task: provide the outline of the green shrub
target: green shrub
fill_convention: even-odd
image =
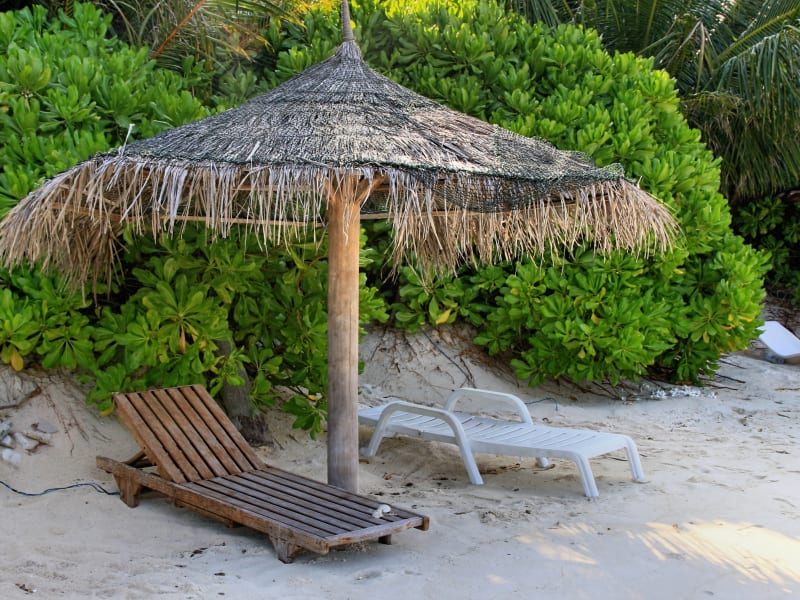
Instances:
[[[296,425],[317,433],[325,417],[327,383],[326,240],[299,240],[294,245],[263,252],[253,237],[235,232],[232,239],[209,241],[201,229],[187,227],[182,238],[134,238],[126,231],[122,273],[126,276],[89,303],[82,295],[65,293],[57,277],[22,267],[0,277],[0,359],[20,370],[26,361],[81,370],[95,384],[87,399],[103,413],[112,410],[111,394],[115,391],[203,382],[216,394],[224,383],[242,384],[241,370],[247,370],[252,380],[251,396],[256,405],[271,405],[288,389],[293,391],[283,408],[296,416]],[[0,160],[0,203],[6,211],[46,178],[94,154],[124,143],[128,137],[150,136],[163,129],[205,116],[209,111],[188,93],[188,85],[206,87],[203,71],[190,61],[184,62],[185,79],[156,67],[143,50],[132,49],[107,33],[110,19],[92,5],[75,3],[70,17],[61,13],[51,22],[41,6],[0,15]],[[219,76],[218,95],[207,100],[216,107],[235,104],[269,84],[256,82],[252,73],[239,70]],[[386,320],[385,302],[373,287],[361,286],[361,318]],[[361,260],[366,266],[375,258],[366,250]],[[231,344],[231,352],[222,352],[221,343]]]
[[[603,53],[595,34],[568,27],[552,30],[508,17],[492,3],[463,0],[428,10],[426,3],[362,1],[351,7],[367,62],[404,84],[451,106],[526,134],[544,136],[563,148],[588,151],[601,165],[620,160],[629,174],[674,208],[685,234],[680,246],[666,256],[651,258],[616,254],[603,259],[579,248],[571,258],[554,257],[464,270],[424,288],[411,268],[401,270],[397,280],[385,279],[389,229],[379,223],[365,225],[370,241],[362,251],[363,282],[361,294],[361,321],[384,320],[390,303],[397,323],[411,328],[466,319],[478,328],[477,341],[493,352],[508,352],[519,376],[535,382],[551,376],[584,379],[634,377],[657,368],[679,379],[694,379],[715,369],[720,353],[744,347],[756,333],[764,259],[731,233],[728,206],[718,191],[719,166],[679,114],[671,80],[638,58]],[[247,235],[208,243],[201,231],[189,228],[182,239],[126,239],[125,281],[115,282],[101,302],[89,304],[80,296],[63,295],[57,278],[22,269],[3,276],[0,292],[0,358],[18,368],[27,360],[84,370],[96,381],[90,400],[106,411],[111,391],[203,381],[216,391],[224,381],[238,383],[241,368],[251,374],[254,403],[273,404],[280,388],[294,391],[284,408],[296,416],[296,425],[318,432],[326,412],[327,338],[325,245],[303,241],[263,253]],[[0,15],[0,201],[9,207],[44,179],[98,151],[123,143],[128,135],[144,136],[209,113],[184,88],[206,76],[188,61],[186,81],[155,68],[145,55],[107,35],[108,20],[91,5],[74,4],[73,15],[50,22],[39,7]],[[275,65],[259,82],[245,71],[220,76],[218,89],[229,95],[208,100],[216,106],[228,105],[284,79],[330,54],[340,41],[338,16],[317,10],[307,15],[305,27],[274,22],[266,33],[272,47],[258,64]],[[222,342],[233,344],[229,355],[219,351]]]
[[[770,253],[771,259],[771,268],[766,277],[767,285],[772,293],[790,300],[796,304],[800,304],[800,271],[797,267],[800,254],[800,206],[797,199],[797,194],[787,194],[774,197],[767,197],[740,204],[735,208],[733,223],[735,228],[749,243]]]
[[[14,271],[0,273],[0,360],[21,371],[26,360],[39,362],[45,368],[91,369],[96,365],[92,337],[95,328],[91,325],[89,302],[80,294],[65,291],[57,274],[44,275],[21,266]]]
[[[208,112],[190,93],[184,80],[175,72],[155,68],[155,63],[147,59],[147,49],[133,49],[108,34],[111,19],[92,4],[73,3],[70,17],[61,12],[54,20],[48,20],[46,8],[36,5],[19,11],[0,13],[0,217],[46,178],[66,169],[98,152],[121,145],[128,139],[151,136],[160,131],[205,116]]]
[[[37,324],[38,316],[34,308],[25,298],[13,293],[10,289],[5,288],[0,291],[0,358],[4,363],[9,364],[17,371],[23,370],[25,357],[33,352],[40,335],[40,330]]]
[[[134,278],[104,307],[94,336],[98,365],[95,375],[96,385],[89,398],[103,409],[108,409],[110,393],[118,389],[205,382],[215,394],[225,381],[241,385],[240,370],[246,369],[252,380],[251,397],[255,404],[269,407],[285,396],[284,389],[292,392],[282,407],[297,418],[294,425],[318,433],[326,414],[327,372],[327,247],[325,241],[300,240],[290,247],[278,246],[266,252],[260,249],[254,238],[236,233],[230,238],[206,243],[204,230],[190,227],[179,240],[165,235],[156,242],[145,238],[134,244],[126,265],[142,265],[130,270]],[[376,296],[377,289],[361,285],[360,310],[362,321],[387,320],[384,301]],[[230,355],[220,352],[220,342],[232,343],[235,349]]]
[[[367,63],[403,85],[457,109],[527,135],[546,138],[562,149],[586,151],[600,166],[620,161],[629,176],[673,208],[684,234],[678,247],[666,255],[652,258],[617,254],[602,258],[579,249],[567,260],[548,255],[539,266],[527,262],[480,269],[463,268],[458,279],[446,278],[424,290],[408,271],[401,271],[395,309],[396,323],[408,326],[451,321],[457,314],[479,324],[478,342],[494,352],[510,352],[518,375],[534,383],[553,376],[580,380],[631,378],[656,370],[679,380],[697,380],[700,375],[715,371],[720,354],[744,348],[757,333],[765,260],[731,232],[729,207],[719,191],[719,163],[700,141],[700,132],[690,129],[679,111],[674,83],[665,72],[652,70],[652,62],[628,54],[608,55],[595,32],[569,26],[552,29],[510,16],[493,3],[468,0],[447,3],[362,0],[351,5],[357,36]],[[270,29],[276,69],[264,77],[279,82],[331,52],[340,36],[335,15],[318,11],[306,17],[306,28]],[[468,289],[466,307],[460,302]]]

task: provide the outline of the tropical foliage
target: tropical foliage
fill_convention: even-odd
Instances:
[[[779,299],[800,305],[800,231],[800,191],[796,191],[757,199],[740,206],[734,213],[734,226],[745,238],[748,242],[769,252],[771,257],[771,268],[766,278],[768,290]]]
[[[233,56],[246,61],[264,45],[264,39],[261,32],[272,19],[293,19],[306,8],[308,3],[298,0],[196,0],[191,1],[175,0],[148,2],[133,0],[100,0],[99,4],[114,17],[116,33],[127,42],[138,47],[147,47],[160,66],[181,70],[185,57],[190,56],[197,62],[209,61],[209,65],[230,65]]]
[[[209,112],[189,92],[187,81],[177,73],[157,68],[148,58],[146,49],[134,49],[108,34],[112,19],[90,4],[74,3],[71,17],[61,12],[56,18],[48,19],[46,10],[41,5],[15,12],[0,13],[0,217],[46,178],[66,169],[97,152],[123,144],[129,136],[150,136],[162,130],[206,116]]]
[[[402,271],[394,308],[397,322],[414,327],[426,322],[443,324],[464,316],[481,329],[476,340],[493,350],[512,353],[519,376],[533,381],[562,376],[580,380],[637,376],[654,367],[684,380],[715,370],[720,353],[745,347],[754,335],[762,297],[763,260],[730,231],[730,211],[719,190],[719,164],[682,117],[674,84],[664,72],[652,70],[652,61],[625,54],[612,56],[603,50],[598,34],[567,25],[554,29],[522,22],[489,2],[408,3],[365,0],[351,6],[360,44],[368,62],[404,85],[453,107],[527,135],[545,137],[561,148],[585,151],[601,165],[619,161],[644,187],[673,206],[685,233],[684,247],[667,256],[653,259],[618,255],[604,259],[581,251],[569,260],[552,256],[542,266],[521,264],[462,271],[458,277],[442,279],[433,290],[421,285],[410,270]],[[293,26],[269,32],[271,48],[279,49],[274,70],[263,75],[276,83],[331,53],[337,39],[336,20],[323,12],[307,15],[305,28]]]
[[[691,126],[701,130],[705,141],[716,155],[722,157],[723,189],[733,202],[771,195],[800,185],[800,146],[797,142],[800,126],[796,116],[800,110],[800,4],[795,0],[510,0],[507,4],[535,19],[543,18],[578,24],[599,30],[606,48],[653,57],[655,66],[667,70],[676,80],[682,101],[682,109]]]
[[[729,208],[719,190],[719,164],[682,117],[673,81],[647,61],[628,54],[608,55],[596,33],[569,26],[552,29],[507,15],[494,3],[462,0],[444,5],[363,0],[352,5],[357,34],[368,63],[407,86],[456,108],[528,135],[543,136],[563,148],[585,151],[601,164],[621,161],[630,175],[673,208],[685,232],[679,248],[662,258],[616,254],[604,259],[580,249],[571,257],[550,256],[544,263],[500,264],[441,277],[433,286],[423,285],[412,267],[388,278],[388,229],[381,223],[370,224],[362,255],[361,321],[385,320],[391,312],[397,325],[413,328],[465,320],[477,328],[476,341],[493,352],[507,353],[522,378],[536,382],[548,377],[587,379],[634,377],[656,370],[682,380],[712,372],[721,353],[744,347],[755,334],[762,291],[763,258],[731,233]],[[127,239],[124,274],[93,300],[63,293],[57,278],[24,268],[0,274],[0,359],[20,369],[26,362],[80,369],[96,382],[90,398],[105,410],[111,390],[204,381],[214,390],[249,373],[254,403],[275,403],[279,389],[291,391],[285,407],[302,427],[318,431],[325,414],[326,368],[325,241],[296,240],[297,244],[265,253],[245,233],[211,244],[200,230],[187,229],[181,239]],[[49,20],[41,7],[0,15],[0,136],[3,168],[0,192],[8,207],[48,176],[94,153],[202,115],[274,85],[333,52],[340,39],[339,20],[330,6],[306,13],[303,22],[273,20],[260,34],[266,40],[248,68],[220,73],[191,58],[182,63],[183,79],[147,60],[147,51],[130,48],[108,33],[113,22],[91,5],[74,3],[70,15]],[[207,109],[187,92],[202,89]]]
[[[296,416],[298,426],[318,432],[325,414],[327,319],[325,310],[326,240],[306,241],[265,254],[256,241],[245,235],[209,244],[201,233],[188,228],[180,240],[127,239],[124,277],[101,290],[93,302],[79,294],[66,293],[58,277],[22,267],[0,275],[0,359],[18,369],[33,360],[45,367],[80,369],[96,383],[88,398],[102,410],[109,409],[111,391],[204,381],[216,392],[224,382],[239,383],[245,366],[252,379],[251,396],[257,404],[270,404],[285,398],[284,408]],[[92,5],[75,3],[71,14],[49,19],[43,6],[0,14],[0,159],[0,194],[6,210],[46,178],[98,152],[123,144],[129,137],[151,136],[161,130],[209,114],[186,88],[196,82],[206,83],[202,71],[183,79],[175,72],[158,68],[144,50],[135,50],[108,34],[111,18]],[[373,298],[375,289],[363,286],[361,311],[365,320],[386,319],[383,300]],[[234,349],[230,352],[220,351],[224,342]]]

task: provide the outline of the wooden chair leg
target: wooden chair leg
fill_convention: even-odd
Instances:
[[[120,492],[120,498],[125,504],[131,508],[135,508],[138,504],[138,497],[142,489],[142,485],[128,478],[125,478],[115,475],[115,479]]]
[[[284,563],[291,563],[296,555],[303,551],[303,548],[282,539],[270,537],[270,540],[276,552],[276,554],[279,560]]]

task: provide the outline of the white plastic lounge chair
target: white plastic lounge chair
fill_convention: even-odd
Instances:
[[[769,350],[766,357],[771,362],[784,362],[793,363],[800,362],[800,340],[790,331],[777,321],[766,321],[761,329],[762,332],[759,337],[760,341],[766,345]]]
[[[375,455],[381,442],[386,435],[397,434],[418,437],[426,440],[457,444],[471,482],[479,485],[484,483],[472,454],[481,453],[536,458],[541,466],[547,466],[547,458],[561,458],[575,462],[579,471],[585,495],[591,498],[599,494],[589,463],[589,459],[620,449],[625,449],[634,481],[644,481],[644,475],[636,446],[630,437],[620,434],[546,426],[534,424],[525,404],[515,395],[471,388],[461,388],[450,394],[443,409],[424,406],[399,400],[359,411],[359,423],[376,427],[368,445],[361,453],[368,458]],[[520,421],[510,421],[453,411],[457,402],[466,396],[510,402],[520,417]]]

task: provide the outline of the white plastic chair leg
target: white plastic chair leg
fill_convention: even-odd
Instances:
[[[393,413],[405,410],[414,414],[426,415],[439,419],[449,426],[453,433],[471,483],[482,486],[483,481],[471,450],[469,441],[460,422],[453,414],[443,410],[429,407],[423,407],[400,401],[390,403],[384,408],[378,421],[371,439],[366,449],[362,449],[362,455],[368,458],[375,455],[383,438],[392,429],[390,420]]]
[[[588,460],[583,456],[576,455],[572,460],[575,462],[578,468],[585,495],[590,498],[594,498],[599,496],[599,492]]]
[[[632,475],[632,479],[637,482],[642,482],[646,481],[642,465],[640,459],[637,447],[634,441],[626,436],[626,445],[625,449]]]

